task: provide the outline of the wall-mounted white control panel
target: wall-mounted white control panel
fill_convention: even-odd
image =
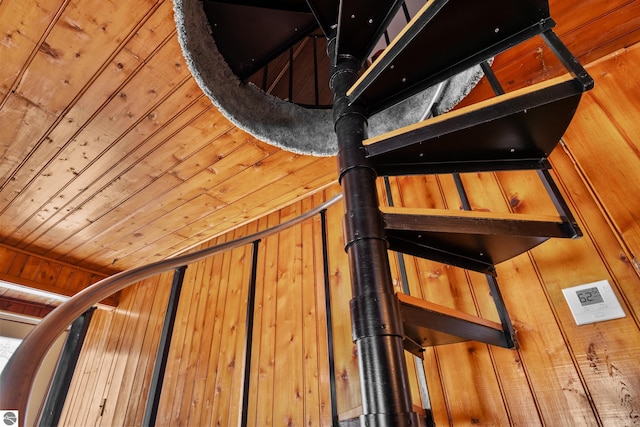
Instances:
[[[577,324],[582,325],[625,317],[625,314],[611,287],[610,283],[606,280],[600,281],[563,289],[562,290]]]

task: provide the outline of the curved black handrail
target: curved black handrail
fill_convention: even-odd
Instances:
[[[195,262],[216,254],[242,246],[267,237],[306,220],[325,210],[343,197],[341,193],[329,200],[297,217],[265,230],[244,237],[195,252],[179,256],[122,272],[106,278],[84,289],[62,304],[46,316],[29,334],[23,341],[6,365],[0,377],[0,409],[17,410],[26,416],[29,402],[29,397],[34,380],[43,358],[47,353],[50,347],[63,330],[90,307],[117,292],[148,277]],[[25,421],[24,416],[19,419],[21,426]]]

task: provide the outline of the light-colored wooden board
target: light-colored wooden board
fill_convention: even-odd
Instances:
[[[335,359],[335,377],[338,412],[339,417],[353,409],[361,406],[360,384],[357,355],[352,340],[350,306],[349,302],[352,298],[351,281],[348,259],[344,249],[344,240],[342,234],[342,222],[344,214],[344,208],[342,202],[338,202],[327,210],[330,290],[333,330],[333,340]],[[333,197],[339,190],[333,187],[326,191],[327,198]]]
[[[3,214],[13,216],[16,221],[25,221],[36,208],[31,207],[46,203],[58,187],[76,179],[83,170],[105,152],[116,141],[105,143],[105,135],[118,135],[141,120],[148,120],[148,116],[156,106],[154,101],[161,100],[182,81],[189,76],[186,70],[181,70],[167,77],[164,85],[157,84],[158,71],[153,69],[153,63],[148,63],[129,84],[141,93],[129,96],[127,87],[123,88],[118,97],[104,110],[74,137],[73,144],[66,145],[64,150],[60,150],[56,155],[29,184],[34,187],[34,190],[20,195],[13,201],[12,205],[5,210]],[[173,49],[164,49],[155,56],[153,60],[165,62],[180,53],[179,47],[172,44],[166,44]],[[51,182],[57,182],[56,186],[44,185]],[[123,121],[120,116],[129,118]],[[149,102],[147,97],[155,99]],[[20,205],[22,209],[15,209]],[[148,110],[151,103],[151,111]]]
[[[166,124],[148,120],[144,120],[125,134],[118,136],[119,141],[84,169],[76,172],[83,175],[83,180],[73,178],[62,188],[49,196],[48,201],[38,208],[41,221],[24,224],[16,235],[24,235],[22,246],[26,246],[37,239],[52,246],[57,243],[56,238],[61,235],[68,237],[84,222],[79,220],[73,206],[80,206],[85,210],[84,217],[97,218],[115,207],[125,197],[130,196],[155,177],[146,167],[136,167],[136,163],[144,153],[157,149],[157,139],[151,138]],[[184,87],[175,92],[175,104],[168,100],[162,104],[162,110],[156,110],[157,117],[162,117],[171,110],[164,110],[164,107],[177,107],[187,98],[196,95],[195,87]],[[137,146],[136,150],[123,157],[122,147]],[[99,196],[110,190],[114,192],[110,194],[111,201]],[[140,136],[148,136],[148,138],[140,142]]]
[[[546,297],[544,286],[539,276],[539,271],[525,254],[497,266],[498,278],[506,306],[512,316],[518,335],[521,369],[526,371],[533,391],[549,388],[543,400],[536,395],[542,423],[595,422],[585,389],[580,379],[580,374],[573,363],[571,352],[567,349],[561,327]],[[484,207],[494,210],[507,210],[516,209],[520,212],[538,212],[544,210],[547,196],[536,182],[522,179],[519,173],[509,174],[505,173],[497,177],[493,174],[484,174],[484,180],[474,182],[475,175],[467,174],[464,181],[472,201],[482,197]],[[508,188],[503,186],[508,177],[514,185]],[[519,203],[513,203],[512,194],[518,194]],[[544,348],[548,356],[542,357],[540,353]],[[571,391],[566,391],[566,384],[572,384]],[[484,193],[478,189],[479,184],[484,189]]]
[[[116,48],[128,40],[139,24],[157,6],[153,0],[148,0],[129,5],[95,4],[82,0],[72,1],[59,18],[59,25],[55,26],[47,36],[17,88],[16,92],[36,104],[46,106],[47,110],[57,115],[61,113],[98,70],[107,63]]]
[[[3,189],[16,184],[16,169],[21,167],[26,153],[34,148],[42,135],[41,125],[47,126],[55,120],[54,116],[25,99],[14,94],[10,94],[5,101],[0,111],[0,122],[5,123],[13,123],[13,126],[3,126],[0,132],[0,147],[2,158],[0,165],[0,173],[3,178],[1,186],[0,209],[6,208],[16,195],[13,191],[8,193]],[[8,227],[8,218],[1,216],[0,221]]]
[[[273,413],[273,401],[272,394],[274,389],[275,379],[276,337],[276,309],[277,305],[276,286],[278,275],[278,257],[279,241],[278,236],[274,235],[265,239],[264,249],[265,253],[264,264],[257,277],[257,288],[261,289],[262,297],[260,304],[262,309],[260,321],[260,346],[257,376],[257,381],[254,386],[256,391],[255,396],[255,412],[250,411],[250,426],[269,425],[274,424]],[[275,212],[266,217],[268,227],[272,227],[280,223],[280,212]]]
[[[67,397],[64,404],[60,419],[62,424],[72,425],[82,424],[82,420],[87,415],[87,409],[81,406],[89,402],[86,397],[91,389],[92,391],[95,386],[95,380],[91,377],[96,371],[100,361],[99,357],[103,354],[110,329],[110,324],[113,318],[113,313],[103,311],[95,312],[88,330],[82,352],[80,353],[78,363],[72,379]]]
[[[0,44],[0,55],[3,59],[3,66],[0,71],[0,94],[3,98],[14,88],[20,76],[24,71],[25,67],[41,46],[41,42],[55,24],[57,18],[69,2],[58,0],[50,0],[35,4],[27,2],[0,2],[0,21],[3,27],[3,40]]]
[[[157,277],[157,281],[152,282],[154,287],[153,292],[152,308],[150,312],[149,321],[146,326],[143,342],[139,352],[139,359],[135,371],[135,375],[132,379],[131,390],[131,398],[120,407],[125,411],[124,416],[118,414],[114,415],[114,420],[125,419],[124,424],[141,424],[144,418],[150,387],[153,370],[167,309],[171,286],[168,284],[173,282],[174,271],[169,271]],[[127,394],[120,392],[119,397],[123,400]]]
[[[637,226],[639,222],[640,201],[629,197],[630,185],[632,189],[640,181],[640,176],[637,172],[640,165],[640,157],[613,122],[609,120],[607,110],[595,102],[588,96],[581,105],[572,127],[568,131],[564,138],[567,148],[582,170],[591,188],[602,202],[617,230],[624,238],[636,258],[640,256],[640,233]],[[606,144],[594,144],[593,141],[606,141]]]

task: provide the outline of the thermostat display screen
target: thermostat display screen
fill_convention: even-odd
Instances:
[[[606,280],[584,284],[562,289],[562,291],[566,299],[577,325],[583,325],[597,322],[625,317],[625,313],[615,295],[610,283]]]
[[[603,303],[604,300],[597,287],[593,287],[587,289],[575,291],[582,306],[586,306],[594,304]]]

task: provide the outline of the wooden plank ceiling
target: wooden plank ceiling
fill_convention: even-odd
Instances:
[[[185,65],[176,36],[171,0],[153,0],[98,2],[87,0],[2,0],[0,10],[0,242],[36,254],[108,273],[167,258],[238,226],[265,215],[336,182],[335,159],[297,155],[276,149],[241,131],[224,118],[203,95]],[[640,8],[637,0],[551,0],[551,14],[558,23],[556,32],[584,64],[638,40]],[[494,66],[508,88],[554,74],[561,70],[538,38],[498,58]]]

